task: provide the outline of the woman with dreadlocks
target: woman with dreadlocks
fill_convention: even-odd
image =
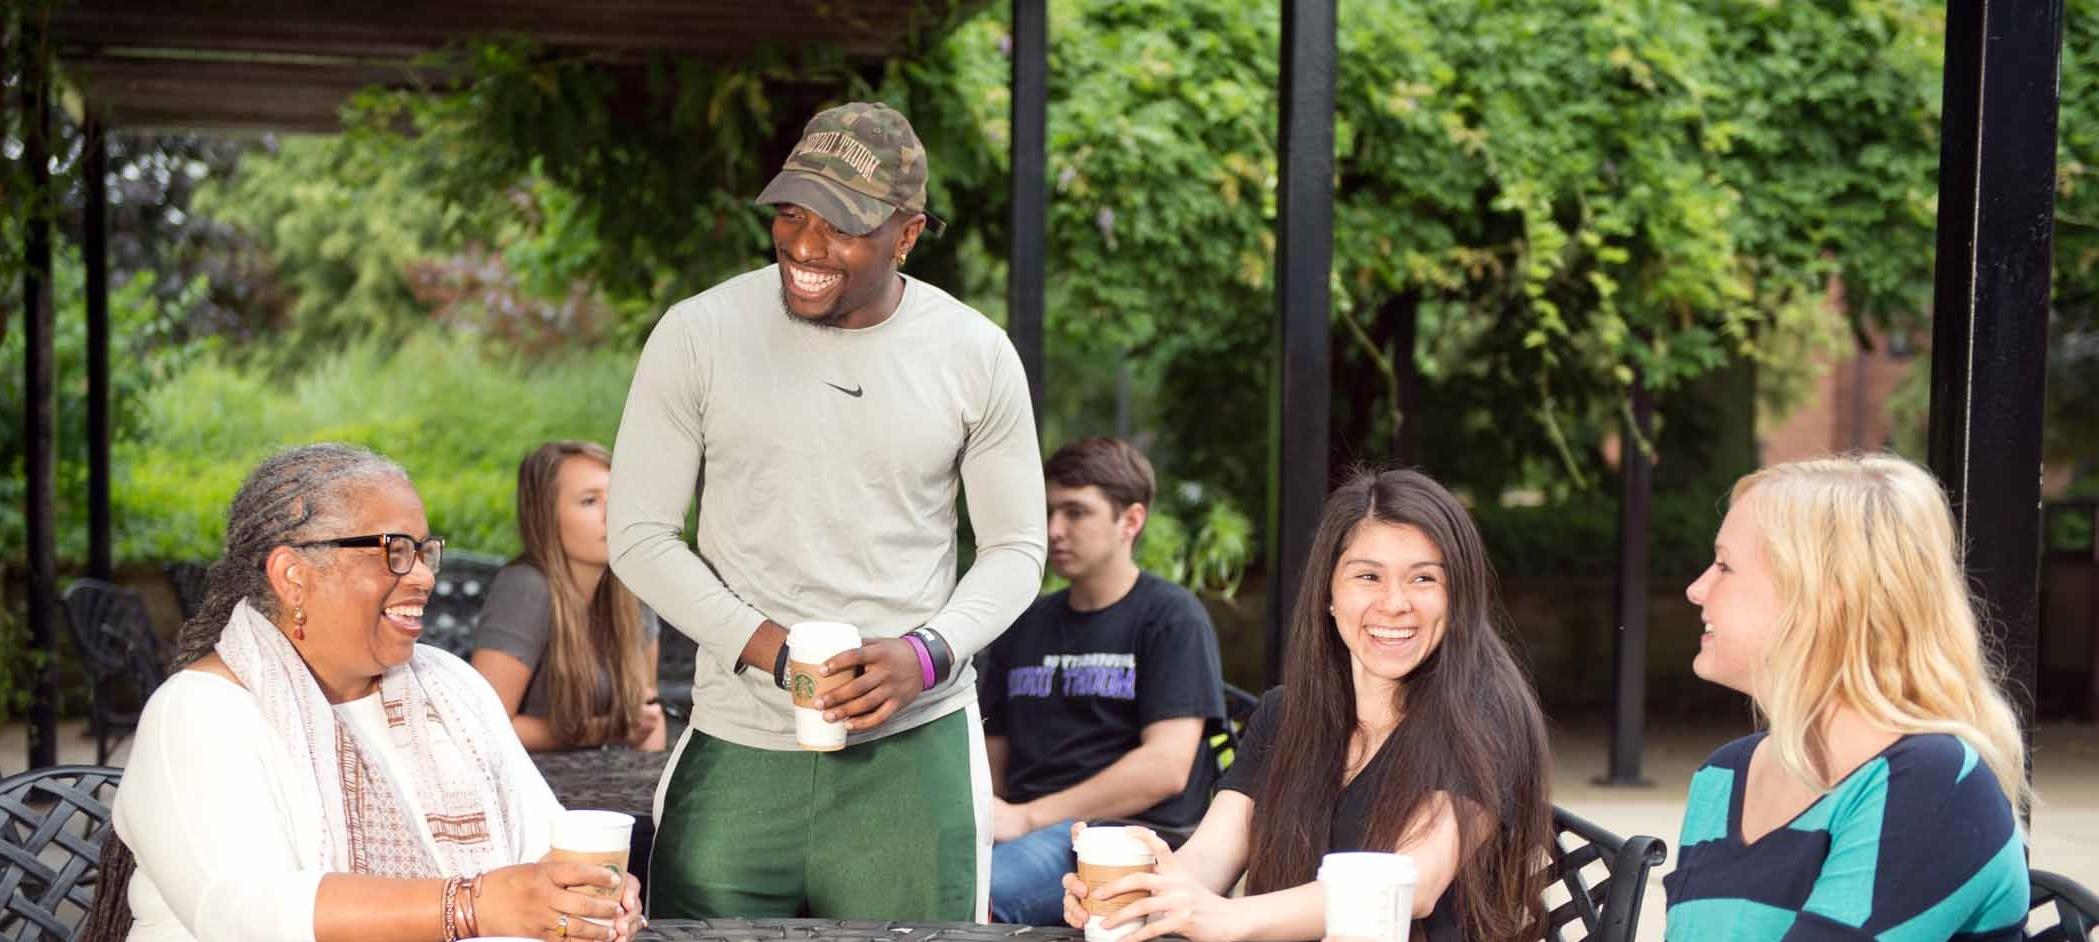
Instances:
[[[559,806],[512,731],[507,713],[480,676],[453,656],[416,641],[444,543],[431,536],[417,491],[397,464],[359,448],[321,443],[280,452],[251,472],[230,508],[223,556],[211,567],[206,604],[180,635],[174,675],[148,700],[113,812],[115,829],[88,938],[147,940],[448,940],[481,935],[592,939],[630,939],[640,915],[635,878],[572,862],[540,863]],[[620,900],[586,894],[590,888],[617,888]]]

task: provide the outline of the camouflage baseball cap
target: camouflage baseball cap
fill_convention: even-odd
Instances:
[[[825,110],[808,121],[801,138],[781,170],[754,201],[759,205],[796,204],[811,209],[842,232],[862,236],[877,228],[898,210],[926,212],[927,161],[923,147],[904,115],[880,103],[855,102]],[[927,229],[936,236],[944,227],[944,222],[927,212]]]

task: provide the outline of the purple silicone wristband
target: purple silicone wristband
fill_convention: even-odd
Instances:
[[[907,635],[902,639],[909,643],[916,653],[922,672],[922,690],[929,690],[938,683],[932,658],[928,649],[922,640],[914,636]]]

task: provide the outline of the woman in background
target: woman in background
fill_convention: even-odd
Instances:
[[[611,454],[597,443],[558,440],[540,446],[524,459],[518,470],[517,507],[523,554],[495,576],[477,630],[471,664],[487,679],[510,714],[516,734],[529,750],[538,751],[618,744],[654,751],[666,748],[664,716],[655,691],[658,621],[609,570],[605,509]]]

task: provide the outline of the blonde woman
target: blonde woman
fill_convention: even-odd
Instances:
[[[609,570],[604,511],[611,456],[601,445],[582,441],[557,441],[540,446],[519,466],[517,500],[523,555],[495,575],[478,627],[471,662],[497,692],[519,738],[530,751],[542,751],[618,743],[656,752],[666,747],[662,708],[655,700],[658,622]]]
[[[1705,626],[1694,672],[1750,696],[1770,728],[1718,749],[1691,780],[1677,868],[1667,876],[1667,938],[1674,940],[1924,939],[2021,940],[2028,893],[2024,835],[2017,814],[2029,804],[2020,731],[1980,637],[1974,603],[1967,593],[1947,500],[1927,472],[1900,458],[1873,454],[1775,465],[1738,481],[1715,545],[1715,562],[1686,590]]]

